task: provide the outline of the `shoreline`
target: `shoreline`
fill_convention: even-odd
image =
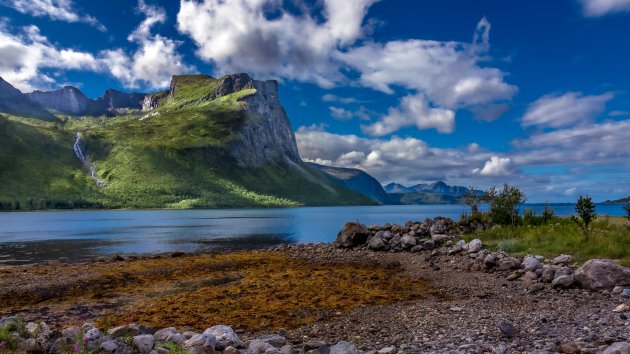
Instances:
[[[475,242],[456,242],[456,235],[433,233],[431,240],[436,247],[415,249],[409,244],[398,249],[374,251],[371,241],[377,233],[395,230],[421,231],[423,223],[406,225],[370,226],[370,237],[348,248],[335,244],[285,245],[268,249],[245,252],[224,252],[216,254],[176,254],[79,264],[24,265],[0,268],[5,281],[0,299],[2,317],[6,315],[7,278],[22,278],[23,292],[13,292],[13,298],[24,298],[24,294],[45,294],[44,299],[14,307],[10,313],[30,316],[26,320],[59,319],[58,313],[75,316],[74,321],[59,321],[58,329],[81,325],[85,320],[103,326],[103,315],[124,309],[109,326],[124,325],[125,306],[140,308],[132,322],[147,325],[147,313],[156,315],[146,301],[133,302],[153,291],[150,284],[166,288],[179,282],[182,286],[173,293],[157,293],[150,301],[167,313],[193,311],[192,321],[198,320],[196,331],[220,324],[231,325],[245,342],[270,335],[281,335],[292,351],[306,348],[308,342],[318,340],[330,349],[341,341],[348,341],[364,352],[390,350],[382,353],[469,352],[496,351],[500,352],[563,351],[576,347],[583,352],[597,352],[626,338],[630,325],[627,310],[613,311],[622,305],[628,306],[630,301],[609,289],[598,291],[585,290],[573,282],[556,285],[545,274],[547,268],[573,277],[575,266],[570,260],[533,260],[490,251]],[[306,322],[294,321],[288,313],[270,317],[276,319],[257,329],[229,320],[232,313],[241,311],[243,323],[261,323],[257,316],[268,316],[284,306],[266,308],[267,304],[272,304],[279,290],[273,290],[252,303],[257,310],[246,306],[204,321],[199,319],[218,311],[222,307],[191,307],[195,300],[229,286],[235,280],[241,290],[257,286],[248,296],[258,296],[276,284],[279,289],[296,288],[307,281],[306,274],[315,274],[314,269],[327,275],[314,282],[312,288],[306,288],[288,297],[298,299],[293,309],[307,318]],[[63,289],[73,289],[80,283],[83,295],[95,295],[86,285],[98,277],[81,284],[74,269],[84,276],[107,270],[110,292],[96,298],[84,297],[75,298]],[[250,264],[237,269],[254,269],[252,278],[211,282],[198,277],[208,275],[211,268],[227,279],[236,269],[215,266],[212,259],[220,259],[223,265],[236,260]],[[417,283],[419,293],[398,290],[383,293],[375,298],[357,298],[357,305],[335,310],[333,299],[338,295],[342,305],[351,304],[349,296],[369,294],[368,289],[395,289]],[[173,318],[168,322],[159,311],[157,323],[149,323],[154,330],[174,326],[180,334],[192,329]],[[334,305],[327,310],[312,312],[312,299],[326,289],[334,291],[316,302]],[[297,272],[295,283],[286,284],[283,277]],[[230,303],[238,307],[249,302],[246,297]],[[261,261],[270,265],[261,272],[256,271]],[[349,291],[344,284],[356,284],[358,292]],[[216,302],[222,295],[212,295],[205,301]],[[59,287],[65,280],[75,281],[67,288]],[[529,263],[534,263],[534,271],[522,269]],[[346,282],[336,283],[332,280],[349,276]],[[65,300],[68,307],[54,307]],[[109,277],[122,275],[121,282]],[[47,280],[37,286],[36,278]],[[409,298],[391,296],[406,293]],[[385,303],[369,303],[380,298]],[[193,273],[200,266],[203,272]]]

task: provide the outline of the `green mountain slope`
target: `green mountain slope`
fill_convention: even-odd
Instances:
[[[153,94],[157,101],[153,110],[114,118],[100,117],[62,118],[61,124],[14,117],[0,117],[0,138],[7,147],[0,150],[0,207],[10,208],[19,203],[22,209],[74,207],[137,208],[274,207],[309,205],[371,204],[367,198],[331,181],[320,172],[312,169],[293,157],[282,153],[287,146],[266,147],[264,164],[253,166],[239,163],[244,150],[258,148],[255,142],[243,143],[243,132],[252,130],[264,132],[266,120],[250,109],[262,99],[256,88],[263,90],[266,84],[243,77],[216,79],[205,76],[190,76],[183,80],[174,80],[171,91]],[[96,175],[107,187],[99,187],[89,173],[92,165]],[[87,161],[83,164],[73,149],[76,142]],[[252,161],[248,156],[241,161]]]

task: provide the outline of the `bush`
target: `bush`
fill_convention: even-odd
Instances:
[[[468,192],[464,197],[465,204],[469,206],[471,209],[471,215],[474,216],[478,214],[479,214],[479,205],[481,202],[481,198],[478,193],[475,186],[471,186],[468,188]]]
[[[630,202],[626,202],[626,203],[623,207],[623,208],[626,213],[626,217],[630,222]]]
[[[580,195],[575,208],[577,214],[571,218],[575,222],[579,225],[582,230],[584,237],[588,239],[590,231],[589,227],[592,221],[596,218],[597,214],[595,209],[595,205],[592,201],[591,197],[585,196]]]
[[[524,203],[526,199],[523,193],[518,187],[509,185],[505,183],[502,190],[499,191],[495,186],[486,191],[483,198],[489,203],[490,209],[490,213],[494,222],[501,225],[510,225],[515,228],[518,220],[519,206]]]
[[[542,219],[544,224],[546,224],[551,221],[555,218],[555,213],[553,209],[547,204],[545,204],[545,205],[542,212]]]

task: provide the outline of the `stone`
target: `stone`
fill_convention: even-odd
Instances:
[[[233,346],[237,348],[243,348],[243,343],[232,328],[228,326],[221,325],[217,325],[209,328],[204,331],[203,334],[209,336],[213,336],[216,340],[216,342],[221,344],[224,348],[228,346]]]
[[[197,334],[185,341],[184,341],[183,345],[184,347],[192,350],[193,349],[201,350],[202,352],[213,353],[216,344],[216,340],[214,336],[202,334]]]
[[[411,252],[416,253],[421,252],[423,250],[423,246],[421,245],[417,245],[413,247],[410,250]]]
[[[146,335],[142,335],[134,336],[133,338],[133,342],[134,346],[140,353],[145,354],[149,354],[152,350],[155,343],[155,339],[154,339],[153,335],[147,334]]]
[[[620,304],[612,311],[615,312],[626,312],[630,311],[630,305],[624,304]]]
[[[475,253],[479,252],[483,248],[483,244],[481,240],[479,239],[473,239],[468,245],[468,253]]]
[[[100,349],[105,351],[108,352],[114,352],[118,349],[119,345],[116,340],[111,340],[101,343],[100,348]]]
[[[496,261],[496,256],[492,254],[488,254],[484,259],[484,263],[485,267],[490,268],[492,268],[496,266],[497,259]]]
[[[552,282],[552,286],[555,288],[567,288],[571,287],[575,283],[575,279],[573,275],[561,275],[563,276],[556,277]]]
[[[441,244],[446,243],[446,242],[451,240],[452,239],[451,236],[444,234],[435,234],[431,236],[433,241],[437,244]]]
[[[453,225],[453,221],[448,218],[438,217],[434,219],[432,224],[429,229],[431,236],[441,234],[448,234],[450,230]]]
[[[368,245],[369,248],[375,251],[380,251],[385,249],[386,245],[383,239],[377,235],[373,237],[372,237]]]
[[[347,222],[339,232],[336,239],[336,243],[339,247],[346,248],[352,248],[361,245],[365,243],[369,234],[369,231],[364,225],[357,222]]]
[[[263,354],[269,349],[275,348],[274,347],[274,346],[259,339],[255,339],[251,341],[250,340],[247,350],[248,353],[255,354]]]
[[[108,334],[114,338],[115,338],[131,336],[136,336],[140,334],[140,330],[138,326],[132,325],[122,325],[109,330]]]
[[[265,350],[264,354],[280,354],[280,350],[277,348],[273,347],[271,348],[267,348],[269,349]]]
[[[378,351],[377,353],[380,354],[392,354],[396,353],[396,347],[394,346],[389,346],[384,348],[383,348]]]
[[[568,341],[570,342],[565,342],[559,345],[558,350],[558,352],[568,354],[573,354],[580,353],[580,349],[577,343],[573,341]]]
[[[622,297],[626,298],[630,298],[630,288],[627,288],[623,289],[623,290],[621,294]]]
[[[537,269],[542,268],[542,265],[539,260],[534,257],[528,256],[523,260],[522,267],[527,271],[534,271]]]
[[[619,294],[623,291],[623,287],[621,286],[615,286],[612,291],[613,294]]]
[[[508,337],[512,337],[516,335],[518,333],[518,329],[514,326],[508,321],[504,319],[501,319],[497,324],[497,326],[502,333]]]
[[[554,265],[565,264],[565,265],[569,263],[572,259],[572,256],[563,254],[562,255],[555,257],[552,261],[552,262]]]
[[[324,342],[320,340],[315,339],[311,339],[309,340],[303,344],[303,350],[306,351],[313,350],[317,349],[321,347],[327,347],[327,344]]]
[[[410,248],[416,245],[417,242],[414,236],[406,235],[401,238],[401,243],[404,248]]]
[[[82,331],[82,329],[78,327],[68,327],[70,328],[63,329],[62,332],[62,337],[70,338],[75,339],[81,339]]]
[[[288,344],[289,345],[286,345],[281,348],[280,349],[280,353],[283,354],[293,354],[297,352],[298,351],[294,351],[292,346]]]
[[[542,273],[541,280],[546,283],[550,283],[554,280],[556,271],[554,270],[556,269],[549,268],[545,268]]]
[[[515,259],[511,257],[506,257],[508,258],[503,258],[499,261],[498,268],[501,271],[505,271],[517,268],[518,264],[515,260]]]
[[[512,273],[505,278],[509,281],[511,281],[516,280],[521,277],[521,274],[517,272],[514,272]]]
[[[222,352],[222,354],[239,354],[239,350],[236,348],[232,346],[227,346]]]
[[[103,337],[103,333],[97,328],[92,328],[85,332],[84,337],[83,335],[83,340],[87,342],[92,341],[98,340],[99,338]]]
[[[606,259],[592,259],[587,262],[575,272],[575,277],[582,287],[592,290],[611,290],[618,285],[623,286],[630,285],[630,268],[624,267],[617,264],[614,260]]]
[[[616,342],[607,347],[602,353],[603,354],[630,354],[630,342]]]
[[[167,342],[167,338],[177,332],[176,328],[172,327],[168,327],[168,328],[161,329],[155,332],[154,337],[155,341],[160,342]]]
[[[286,338],[279,335],[268,335],[270,336],[266,336],[259,338],[262,342],[268,343],[277,348],[280,348],[285,345],[287,341]]]
[[[330,354],[360,354],[360,352],[355,345],[349,342],[343,341],[341,341],[330,348]]]
[[[435,249],[436,245],[435,241],[431,240],[427,240],[423,242],[422,247],[425,250],[431,250]]]

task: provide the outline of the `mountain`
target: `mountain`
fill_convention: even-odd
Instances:
[[[0,77],[0,112],[8,114],[30,118],[34,118],[42,120],[53,121],[58,120],[55,116],[46,111],[42,106],[32,103],[27,96]]]
[[[413,205],[418,204],[459,204],[464,202],[464,196],[470,192],[469,188],[460,186],[451,186],[441,181],[433,183],[419,184],[409,187],[396,183],[391,183],[385,186],[385,191],[387,192],[390,203],[395,204]],[[476,190],[477,195],[482,195],[484,191]]]
[[[397,183],[391,183],[384,186],[384,190],[388,193],[408,193],[415,192],[414,188],[409,188]]]
[[[256,81],[246,74],[236,74],[217,79],[204,75],[173,76],[170,89],[143,96],[136,106],[143,109],[130,109],[113,119],[84,116],[80,119],[66,118],[56,123],[0,115],[0,138],[4,145],[0,152],[0,207],[5,209],[26,208],[102,207],[107,208],[164,208],[275,207],[310,205],[342,205],[375,204],[370,199],[331,179],[329,175],[302,162],[288,118],[279,101],[276,81]],[[108,108],[117,109],[124,105],[113,92]]]
[[[111,89],[106,90],[102,97],[95,99],[90,99],[86,96],[77,88],[71,86],[67,86],[61,89],[53,91],[35,91],[26,95],[30,100],[45,108],[57,113],[76,116],[85,115],[95,116],[124,114],[130,110],[137,110],[142,109],[142,104],[146,95],[143,93],[126,93]]]
[[[626,203],[630,203],[630,196],[628,197],[615,200],[608,200],[603,203],[610,204],[617,204]]]
[[[390,201],[388,195],[380,184],[376,179],[365,172],[358,169],[334,167],[330,166],[325,166],[313,163],[307,163],[307,165],[326,173],[332,177],[335,181],[352,190],[366,196],[376,203],[383,204],[389,204]]]

